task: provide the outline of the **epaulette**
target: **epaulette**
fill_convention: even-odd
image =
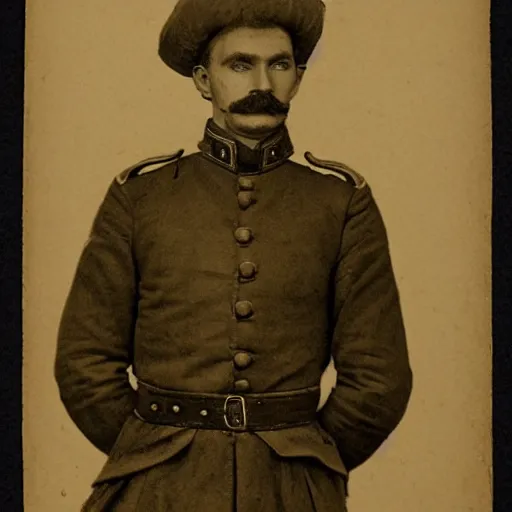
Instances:
[[[121,185],[125,184],[130,178],[144,174],[158,169],[162,166],[149,168],[147,167],[162,164],[167,164],[178,160],[184,154],[184,149],[180,149],[174,153],[167,155],[157,156],[145,159],[135,164],[124,170],[116,176],[116,181]]]
[[[307,152],[303,155],[309,163],[315,166],[325,169],[333,171],[341,175],[343,179],[353,185],[355,188],[360,189],[364,188],[367,184],[363,176],[343,163],[332,161],[318,159],[311,154],[311,152]]]

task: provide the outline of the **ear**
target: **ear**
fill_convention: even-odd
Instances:
[[[192,78],[197,89],[200,93],[203,98],[207,100],[211,101],[212,97],[209,75],[208,72],[204,66],[199,65],[195,67],[194,66]]]
[[[295,83],[293,88],[291,92],[291,99],[293,99],[298,92],[305,72],[307,68],[306,65],[298,65],[296,69],[297,69],[297,75]]]

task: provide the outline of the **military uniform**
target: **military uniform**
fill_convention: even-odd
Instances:
[[[60,324],[55,370],[61,397],[73,421],[94,446],[109,456],[83,511],[122,511],[321,512],[346,510],[348,473],[368,459],[396,427],[406,410],[413,382],[399,300],[384,224],[367,182],[348,168],[307,155],[311,167],[290,160],[294,149],[285,126],[250,150],[209,119],[198,151],[191,154],[177,153],[139,163],[113,179],[93,223],[90,237],[81,255]],[[318,410],[320,378],[332,355],[337,371],[337,383],[323,408]],[[127,370],[131,365],[138,380],[137,390],[130,386]],[[334,171],[330,175],[314,169],[314,164]]]

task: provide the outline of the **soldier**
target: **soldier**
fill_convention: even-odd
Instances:
[[[291,161],[294,150],[285,124],[291,100],[297,93],[309,59],[322,33],[325,5],[319,0],[179,0],[161,33],[159,55],[172,70],[192,79],[200,94],[212,104],[212,117],[207,121],[198,152],[186,155],[183,150],[141,162],[113,178],[93,224],[90,236],[81,256],[60,323],[55,372],[62,400],[72,420],[93,445],[109,456],[82,510],[105,511],[325,512],[346,510],[348,473],[368,460],[402,420],[413,386],[399,297],[390,258],[386,230],[368,184],[359,174],[338,163],[321,160],[306,152],[310,167]],[[337,372],[337,382],[324,406],[320,408],[320,379],[332,356]],[[132,366],[138,385],[131,387],[127,371]]]

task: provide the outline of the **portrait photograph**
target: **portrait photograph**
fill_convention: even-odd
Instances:
[[[263,0],[45,1],[26,0],[23,203],[23,467],[25,512],[202,512],[491,512],[493,463],[491,257],[492,183],[490,2],[481,0],[417,1]]]

